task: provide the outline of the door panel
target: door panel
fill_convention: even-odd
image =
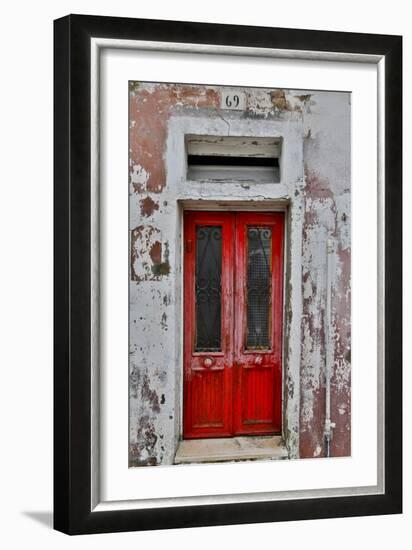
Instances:
[[[184,291],[184,438],[231,436],[232,430],[232,391],[233,305],[232,292],[233,270],[233,238],[234,218],[228,213],[189,212],[185,214]]]
[[[282,371],[281,367],[283,262],[283,237],[284,217],[283,213],[237,213],[236,221],[235,256],[236,260],[235,295],[236,308],[235,313],[234,372],[235,392],[234,401],[235,405],[233,433],[239,435],[281,433],[281,389]]]
[[[273,374],[271,368],[253,368],[245,367],[242,373],[242,386],[243,390],[241,399],[242,405],[242,413],[243,425],[248,427],[253,430],[253,427],[259,424],[271,424],[273,417]]]
[[[184,224],[184,438],[190,438],[279,433],[281,426],[281,377],[283,234],[284,217],[282,213],[272,213],[185,212]]]

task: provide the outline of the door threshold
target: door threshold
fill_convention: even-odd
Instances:
[[[215,462],[220,462],[246,460],[265,460],[284,459],[288,458],[287,448],[283,445],[281,436],[238,436],[231,438],[222,438],[200,439],[180,440],[174,462],[176,464]]]

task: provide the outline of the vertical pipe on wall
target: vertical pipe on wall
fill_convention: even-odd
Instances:
[[[330,446],[332,435],[332,430],[335,426],[335,423],[331,422],[330,405],[330,393],[331,374],[333,367],[334,359],[334,355],[331,318],[331,298],[332,276],[332,271],[333,267],[332,263],[334,248],[334,242],[332,238],[328,238],[327,245],[327,266],[326,289],[325,322],[324,328],[325,332],[326,358],[325,363],[325,419],[324,432],[325,456],[330,457]]]

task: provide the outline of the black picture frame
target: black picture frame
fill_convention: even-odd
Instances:
[[[69,15],[54,22],[54,265],[54,528],[69,534],[78,534],[314,519],[401,513],[402,509],[402,160],[402,37],[396,36],[182,22],[76,15]],[[378,55],[385,59],[385,101],[384,105],[385,189],[384,236],[385,316],[384,332],[385,404],[384,414],[385,438],[385,488],[383,494],[208,505],[93,512],[91,508],[91,349],[90,333],[91,313],[91,236],[90,231],[91,209],[90,178],[91,164],[90,37],[110,38],[283,49],[298,51],[357,53]]]

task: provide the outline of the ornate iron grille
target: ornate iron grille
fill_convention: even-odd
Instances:
[[[270,348],[270,313],[271,291],[271,245],[272,233],[270,228],[262,227],[249,227],[247,231],[247,241],[248,245],[247,252],[247,326],[246,349],[266,349]]]
[[[196,351],[221,351],[221,286],[222,264],[222,226],[196,226],[196,257],[195,280],[196,312]]]

